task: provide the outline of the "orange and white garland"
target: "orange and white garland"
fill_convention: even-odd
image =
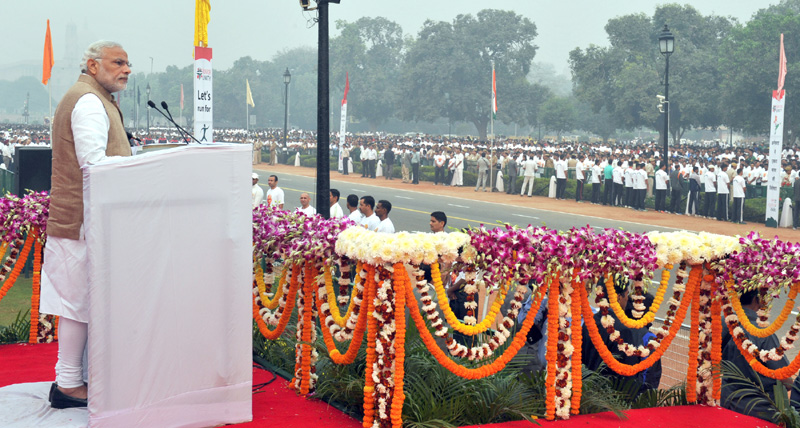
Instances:
[[[703,277],[700,288],[699,295],[698,319],[699,325],[692,328],[698,328],[698,334],[699,348],[697,351],[697,357],[696,382],[695,386],[698,402],[707,405],[719,405],[715,402],[714,395],[712,365],[712,357],[711,359],[713,337],[712,318],[712,298],[715,287],[713,281],[713,275],[708,274]]]
[[[573,359],[574,348],[571,339],[572,333],[571,322],[580,324],[580,320],[571,319],[573,288],[569,281],[562,277],[561,279],[560,296],[557,300],[558,308],[558,324],[556,364],[555,383],[556,388],[555,407],[555,416],[559,419],[568,419],[571,407],[571,399],[573,388],[572,380],[573,376],[572,366],[576,363]],[[550,286],[557,287],[557,283]],[[548,367],[550,363],[548,358]]]
[[[414,271],[417,279],[416,286],[420,293],[420,301],[423,305],[423,309],[434,330],[436,336],[444,338],[448,350],[451,355],[461,358],[467,358],[471,361],[480,361],[493,355],[494,351],[504,344],[511,335],[511,330],[522,306],[522,302],[528,289],[524,286],[517,286],[515,292],[513,300],[510,302],[508,311],[488,342],[477,346],[467,347],[455,341],[449,334],[437,310],[437,304],[430,294],[430,286],[425,279],[423,271],[418,269]],[[438,299],[441,304],[441,309],[451,326],[457,325],[457,321],[449,306],[445,290],[441,280],[438,263],[431,266],[431,274]],[[501,293],[493,305],[494,310],[490,310],[485,319],[478,326],[465,326],[473,329],[462,328],[458,331],[470,336],[484,332],[496,318],[497,310],[503,302],[505,293]]]

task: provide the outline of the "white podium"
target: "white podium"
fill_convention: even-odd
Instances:
[[[89,427],[200,427],[252,421],[252,308],[251,304],[252,256],[251,152],[250,145],[208,144],[188,146],[131,157],[114,159],[84,169],[85,234],[89,251],[90,293],[89,354]]]

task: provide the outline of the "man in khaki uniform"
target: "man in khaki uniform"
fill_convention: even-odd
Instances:
[[[131,72],[127,54],[118,43],[101,41],[91,44],[84,53],[81,63],[81,74],[77,82],[66,93],[56,109],[52,131],[52,164],[50,209],[48,223],[48,238],[42,271],[41,312],[60,316],[58,361],[56,367],[56,382],[51,387],[50,402],[53,408],[87,407],[87,387],[84,383],[82,359],[87,342],[89,317],[88,298],[88,252],[83,230],[83,180],[82,167],[102,161],[110,157],[131,155],[130,143],[123,125],[122,115],[112,94],[125,89]]]

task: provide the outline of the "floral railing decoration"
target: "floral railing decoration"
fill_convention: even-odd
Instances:
[[[720,363],[723,322],[730,330],[739,350],[757,372],[773,378],[787,378],[800,369],[800,358],[795,358],[784,368],[771,370],[763,363],[783,358],[800,336],[800,316],[796,318],[775,349],[758,349],[750,338],[771,336],[790,318],[800,286],[800,245],[761,238],[758,234],[736,237],[682,231],[641,234],[612,229],[597,230],[588,226],[559,232],[543,227],[485,226],[447,234],[411,233],[381,234],[359,228],[346,219],[326,219],[262,207],[253,210],[253,315],[258,331],[268,339],[280,339],[297,308],[294,386],[300,394],[313,393],[317,379],[315,365],[320,352],[327,352],[334,364],[352,364],[360,348],[366,347],[367,362],[364,391],[364,427],[402,427],[405,322],[414,322],[429,352],[446,369],[464,378],[482,378],[501,371],[522,347],[540,305],[547,305],[554,322],[548,323],[546,419],[565,419],[580,410],[582,341],[590,340],[609,368],[623,375],[633,375],[654,365],[667,350],[688,317],[690,332],[686,395],[690,402],[717,404],[720,397],[720,378],[712,370]],[[42,249],[45,244],[48,196],[31,192],[22,198],[10,195],[0,199],[0,251],[5,259],[0,267],[0,300],[13,285],[32,251],[34,255],[31,342],[54,340],[56,319],[37,312]],[[450,274],[463,274],[466,316],[456,318],[447,296]],[[631,328],[649,327],[656,337],[645,344],[625,343],[617,329],[617,322]],[[754,323],[748,319],[738,294],[757,289],[763,305]],[[629,281],[633,315],[627,316],[613,285]],[[769,322],[769,306],[784,293],[788,298],[779,315]],[[613,358],[615,350],[641,359],[629,366]],[[495,299],[484,308],[478,300],[482,288]],[[454,341],[454,331],[472,338],[470,347]],[[315,345],[318,324],[326,350],[318,351]],[[654,325],[656,314],[666,304],[666,316],[659,325]],[[519,315],[526,297],[532,300],[525,318]],[[653,304],[645,306],[645,293],[654,292]],[[650,280],[660,271],[658,287],[650,287]],[[594,323],[593,303],[599,310],[598,323]],[[589,337],[584,337],[580,324],[585,323]],[[608,334],[608,343],[600,335],[601,328]]]

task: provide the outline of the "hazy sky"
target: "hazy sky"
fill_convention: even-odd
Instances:
[[[0,0],[0,9],[5,19],[0,27],[0,66],[27,61],[41,61],[47,19],[51,19],[51,27],[56,63],[64,56],[64,35],[68,24],[77,25],[81,51],[91,40],[106,39],[118,41],[125,47],[136,72],[148,72],[152,61],[153,71],[160,71],[169,65],[185,66],[191,63],[195,2],[191,0],[142,0],[126,2],[91,2],[84,0],[61,1],[53,0],[25,1]],[[450,21],[459,13],[474,13],[489,7],[514,11],[531,19],[537,26],[539,35],[534,42],[539,48],[535,61],[551,63],[558,72],[566,72],[568,52],[576,47],[585,47],[592,43],[602,45],[607,44],[604,26],[611,17],[642,12],[651,17],[656,6],[667,2],[648,0],[565,0],[557,1],[527,0],[482,0],[341,0],[341,4],[330,5],[331,36],[336,35],[335,20],[354,21],[363,16],[382,16],[399,23],[407,34],[416,34],[426,19]],[[317,27],[310,24],[315,12],[302,12],[296,0],[211,0],[211,20],[209,26],[209,44],[214,50],[214,69],[228,69],[236,59],[248,55],[259,60],[269,60],[276,53],[287,48],[316,45]],[[757,11],[779,1],[775,0],[694,0],[689,2],[703,14],[715,14],[734,17],[745,23]]]

